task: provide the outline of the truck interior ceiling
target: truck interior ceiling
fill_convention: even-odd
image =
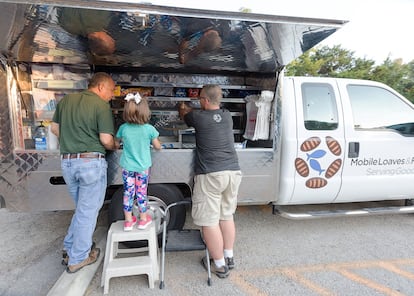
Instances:
[[[139,92],[148,97],[153,116],[152,123],[160,130],[161,140],[168,144],[167,148],[190,148],[194,146],[192,132],[185,129],[178,118],[177,107],[180,101],[187,101],[195,105],[199,90],[205,84],[219,84],[223,90],[223,106],[233,112],[235,141],[251,147],[272,147],[271,136],[257,138],[246,136],[246,126],[248,119],[246,108],[247,96],[260,96],[262,91],[275,91],[278,74],[286,64],[337,30],[344,21],[312,19],[233,12],[212,11],[104,1],[30,1],[1,1],[0,6],[1,21],[0,32],[1,60],[4,67],[8,66],[14,74],[21,99],[21,122],[26,128],[23,141],[16,146],[22,149],[33,149],[32,134],[38,125],[51,120],[56,104],[65,94],[86,88],[88,79],[93,72],[104,71],[112,75],[117,85],[115,97],[111,104],[117,128],[122,122],[123,97],[129,92]]]

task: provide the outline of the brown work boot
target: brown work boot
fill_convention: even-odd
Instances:
[[[93,249],[92,249],[87,258],[83,261],[77,264],[73,265],[68,265],[66,270],[67,270],[68,273],[74,273],[78,271],[84,267],[88,265],[92,264],[96,262],[100,254],[100,250],[99,248],[95,248]]]
[[[62,259],[61,263],[62,265],[66,265],[66,266],[68,265],[69,257],[66,250],[62,250]],[[90,250],[94,249],[96,245],[95,241],[94,243],[93,241],[90,249]]]

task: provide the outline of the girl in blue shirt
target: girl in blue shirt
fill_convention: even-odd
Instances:
[[[138,94],[128,94],[125,98],[126,102],[124,107],[123,118],[125,123],[121,125],[115,137],[123,143],[123,152],[121,156],[120,163],[122,170],[122,174],[124,190],[123,197],[123,207],[125,218],[124,227],[124,231],[130,231],[137,222],[137,218],[131,214],[134,201],[136,198],[139,211],[138,229],[145,229],[152,221],[151,216],[147,214],[148,207],[147,186],[148,188],[149,169],[152,165],[151,158],[151,143],[154,149],[161,150],[161,145],[159,138],[159,133],[149,122],[151,115],[147,100]]]

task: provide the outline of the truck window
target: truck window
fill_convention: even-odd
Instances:
[[[405,135],[414,135],[414,109],[399,97],[388,90],[377,86],[355,85],[348,85],[347,89],[351,104],[353,115],[355,128],[390,128],[396,130]]]
[[[306,130],[335,130],[338,126],[338,118],[337,107],[334,92],[330,84],[322,83],[303,83],[302,88],[303,106],[304,122]]]

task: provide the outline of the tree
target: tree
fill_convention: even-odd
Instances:
[[[315,49],[311,49],[295,60],[288,65],[286,69],[286,75],[291,76],[320,76],[319,71],[321,67],[325,60],[315,60],[313,57],[316,51]]]
[[[321,66],[319,73],[324,76],[332,76],[332,75],[336,76],[343,72],[347,72],[352,68],[353,56],[353,52],[343,49],[338,45],[331,48],[325,46],[316,51],[314,56],[315,60],[321,60],[325,62]]]
[[[412,61],[406,65],[406,71],[407,75],[402,83],[402,89],[403,87],[402,93],[408,98],[412,101],[414,101],[414,60]]]
[[[354,57],[354,52],[342,48],[338,45],[331,48],[327,46],[320,48],[312,49],[306,52],[287,66],[286,73],[290,76],[294,75],[297,76],[313,76],[336,77],[341,77],[365,79],[369,76],[375,63],[373,60],[362,59]]]
[[[381,64],[376,66],[374,60],[363,58],[358,58],[354,56],[354,52],[349,50],[344,49],[339,45],[331,47],[326,46],[319,48],[311,49],[298,58],[286,66],[286,76],[312,76],[335,77],[374,80],[384,83],[393,88],[409,99],[414,103],[414,60],[407,64],[403,64],[402,59],[398,59],[392,60],[388,58]]]
[[[242,8],[239,8],[239,11],[243,13],[251,13],[252,11],[252,9],[244,7],[240,7]]]

